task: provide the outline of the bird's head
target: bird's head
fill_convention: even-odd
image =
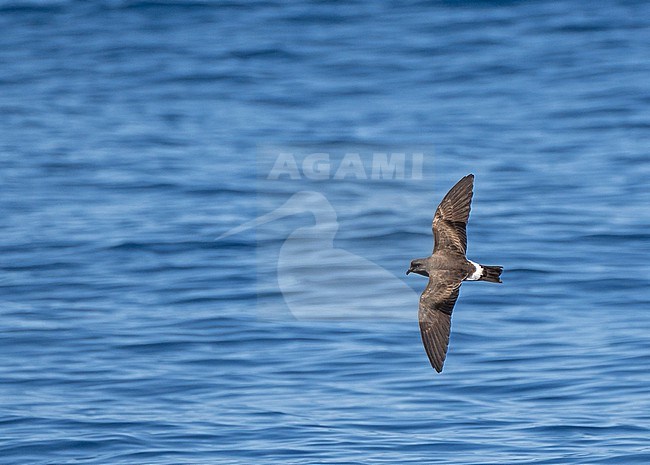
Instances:
[[[410,266],[406,273],[407,275],[413,272],[420,275],[428,277],[430,275],[426,269],[426,259],[416,259],[411,261]]]

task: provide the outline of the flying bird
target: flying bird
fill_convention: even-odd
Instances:
[[[467,241],[466,228],[470,212],[473,189],[474,174],[469,174],[456,183],[445,196],[436,209],[432,225],[434,240],[433,254],[429,257],[412,260],[406,274],[413,272],[429,278],[428,285],[420,296],[418,317],[422,340],[431,365],[438,373],[442,371],[448,347],[451,325],[451,315],[458,296],[460,287],[463,281],[484,281],[501,283],[502,267],[481,265],[466,258]]]

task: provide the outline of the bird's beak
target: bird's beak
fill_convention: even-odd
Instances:
[[[292,202],[293,196],[284,204],[273,211],[229,230],[217,237],[217,241],[229,236],[237,234],[241,232],[264,224],[273,221],[289,216],[296,213],[300,213],[294,202]]]
[[[413,270],[410,268],[409,268],[406,273],[406,275],[409,275]]]

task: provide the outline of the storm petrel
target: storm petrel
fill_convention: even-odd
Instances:
[[[469,174],[456,183],[445,196],[437,208],[433,220],[434,247],[432,256],[412,260],[406,275],[412,272],[429,278],[428,284],[420,297],[418,317],[422,340],[431,365],[438,372],[442,371],[448,346],[451,326],[451,315],[463,281],[484,281],[502,283],[500,277],[503,267],[481,265],[466,258],[467,239],[466,230],[473,192],[473,174]]]

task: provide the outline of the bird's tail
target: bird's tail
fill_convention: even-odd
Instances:
[[[500,278],[501,272],[502,274],[503,267],[499,266],[490,266],[482,265],[482,273],[479,279],[481,281],[485,281],[497,283],[501,283],[502,282]]]

